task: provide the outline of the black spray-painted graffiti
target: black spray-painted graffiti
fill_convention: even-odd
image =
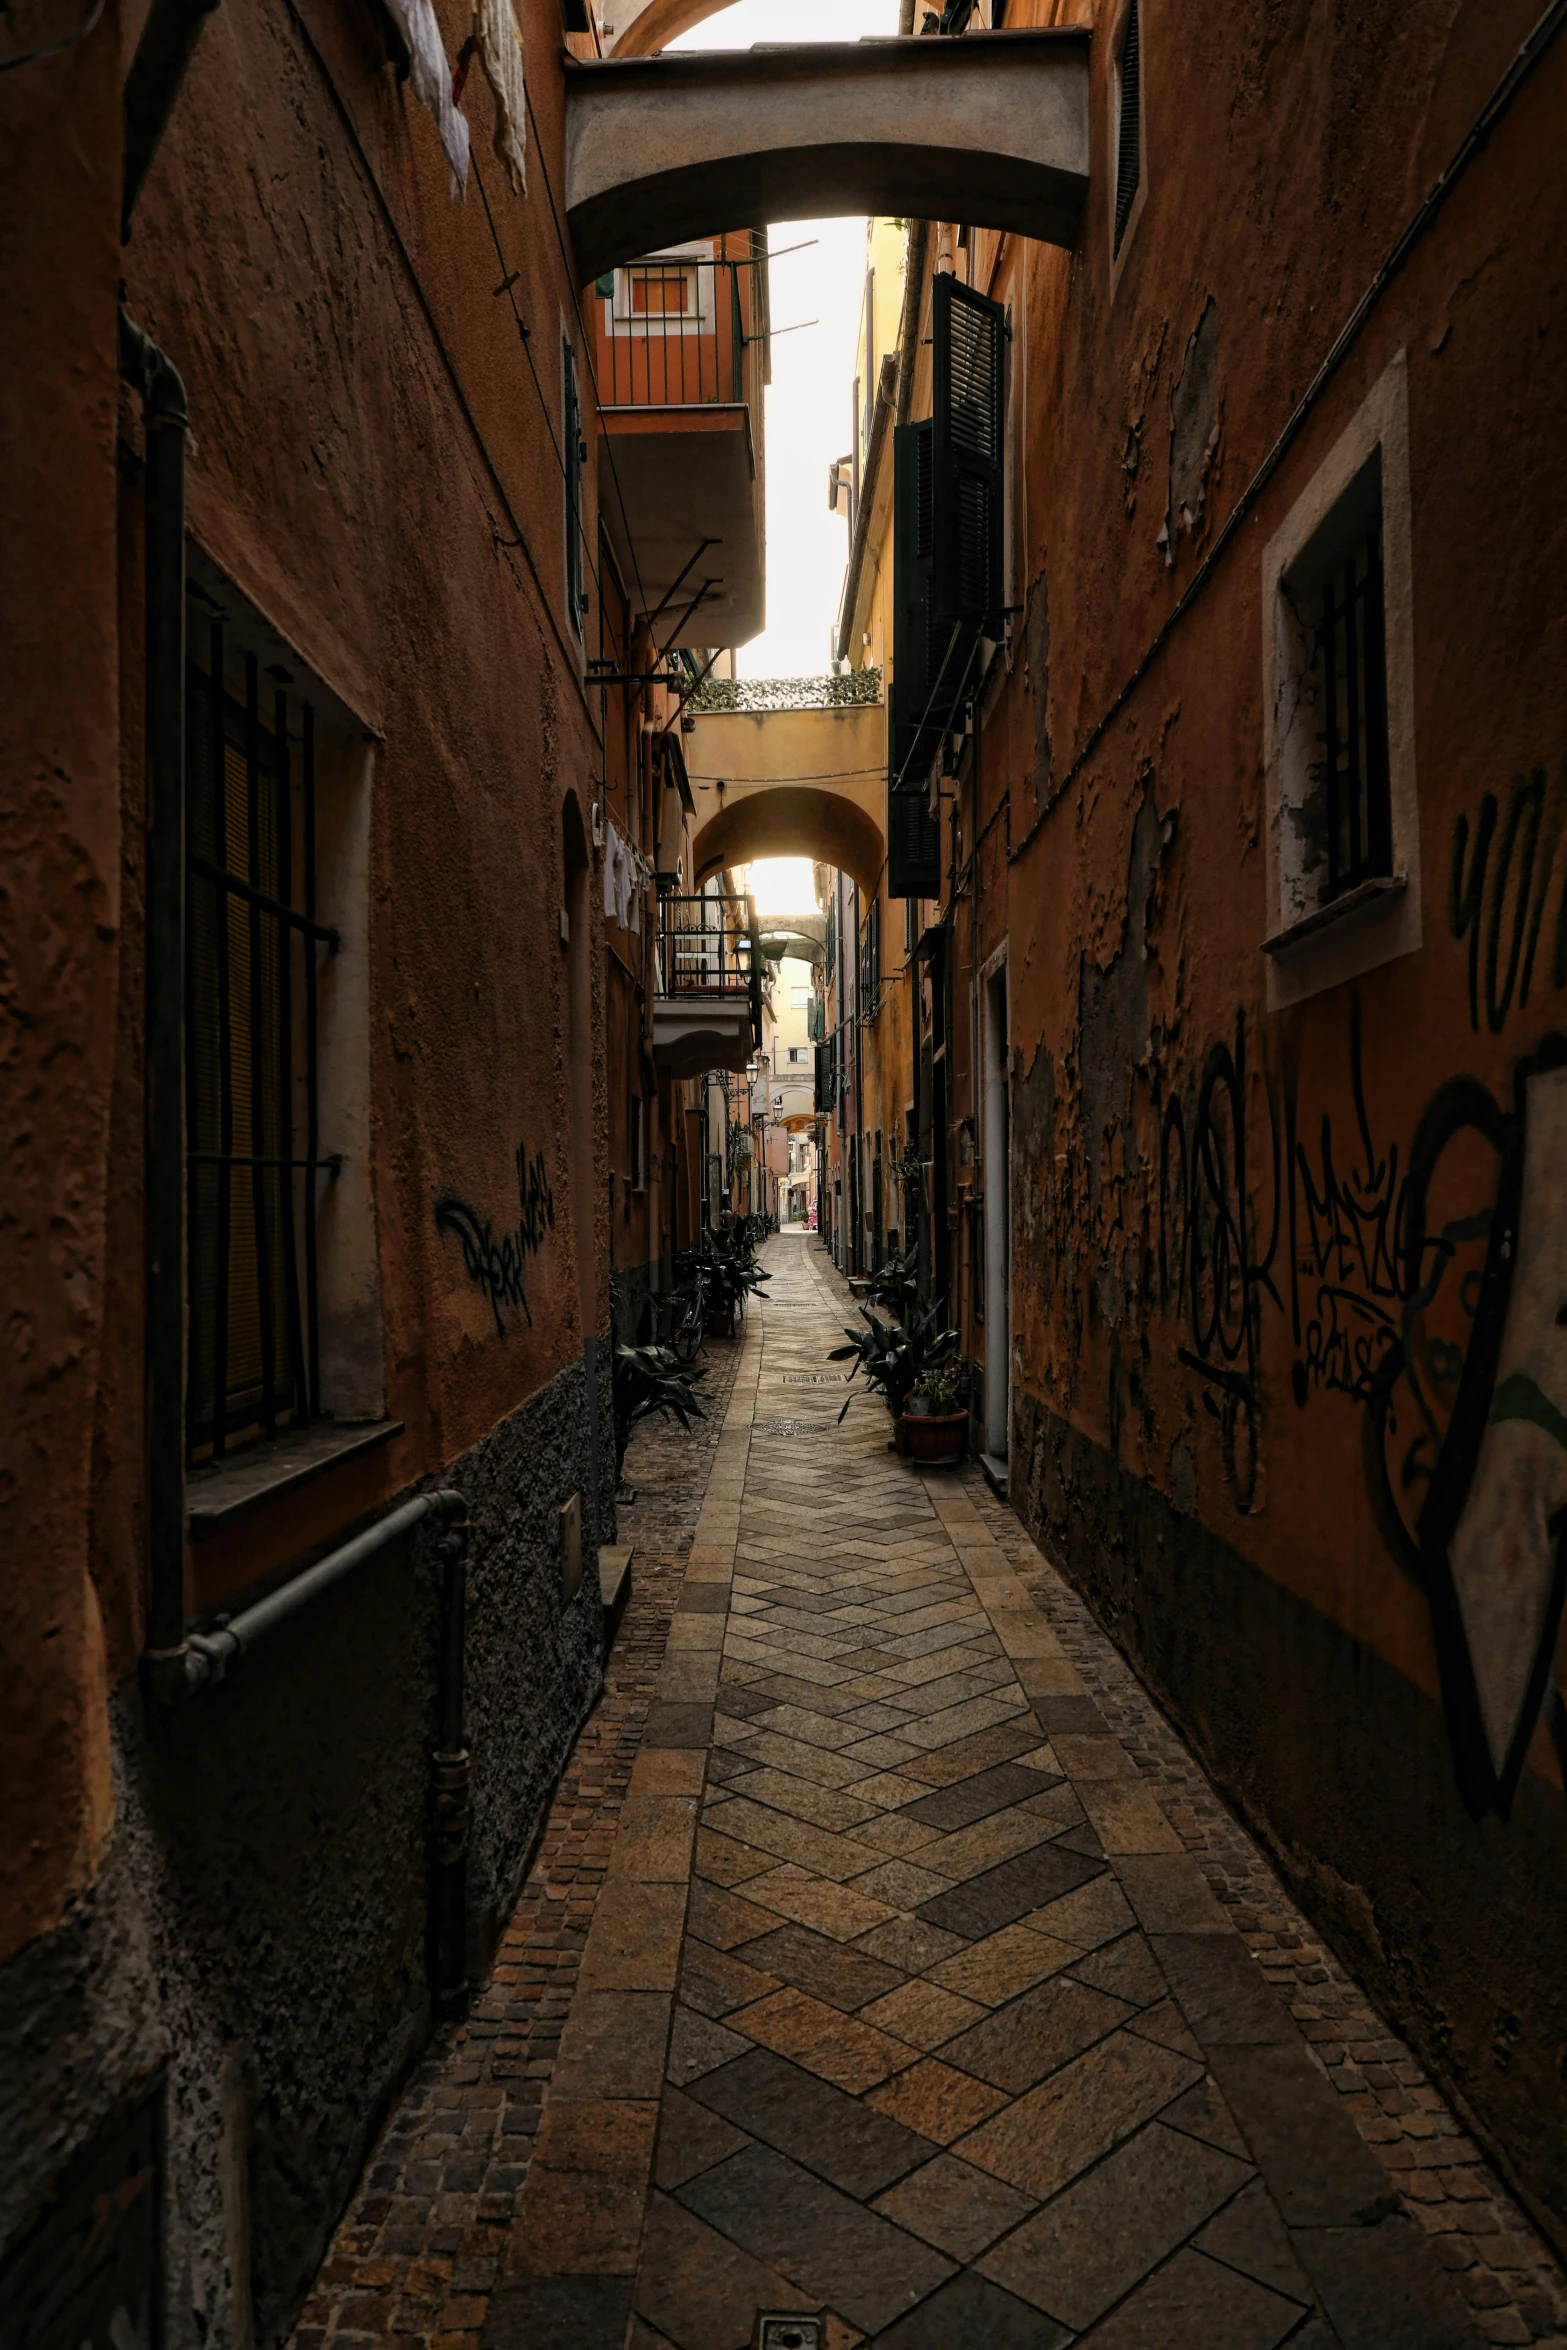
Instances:
[[[1165,1105],[1160,1124],[1159,1279],[1161,1302],[1185,1320],[1190,1341],[1177,1349],[1180,1362],[1200,1375],[1205,1407],[1219,1423],[1224,1462],[1238,1508],[1249,1512],[1255,1495],[1259,1441],[1258,1357],[1263,1297],[1280,1302],[1271,1274],[1280,1234],[1277,1130],[1273,1132],[1271,1228],[1265,1248],[1259,1245],[1246,1156],[1246,1062],[1244,1024],[1238,1020],[1234,1050],[1220,1043],[1211,1049],[1190,1111],[1174,1096]]]
[[[1496,794],[1484,793],[1472,827],[1468,813],[1460,813],[1455,825],[1449,896],[1449,921],[1454,938],[1468,940],[1468,986],[1471,1026],[1479,1031],[1482,1003],[1488,1030],[1500,1034],[1512,1007],[1525,1008],[1535,977],[1543,923],[1567,813],[1567,778],[1549,792],[1544,768],[1536,766],[1529,775],[1515,777],[1502,815]],[[1549,980],[1556,989],[1567,987],[1567,875],[1564,871],[1557,899],[1553,931],[1547,942]]]
[[[1366,1419],[1364,1453],[1368,1486],[1383,1539],[1426,1595],[1459,1784],[1475,1815],[1509,1810],[1541,1711],[1567,1768],[1567,1709],[1550,1680],[1567,1580],[1567,1146],[1567,1037],[1552,1035],[1517,1066],[1509,1108],[1472,1078],[1450,1080],[1428,1106],[1411,1149],[1400,1234],[1405,1270],[1401,1331],[1384,1356]]]
[[[434,1211],[437,1232],[455,1234],[460,1241],[465,1272],[490,1302],[498,1333],[504,1338],[506,1325],[503,1309],[520,1310],[531,1328],[532,1318],[525,1291],[524,1270],[527,1257],[537,1253],[554,1225],[554,1205],[542,1150],[529,1157],[521,1144],[515,1154],[520,1214],[515,1228],[496,1237],[491,1222],[458,1195],[445,1194],[436,1200]]]
[[[1517,1067],[1510,1107],[1470,1076],[1445,1081],[1427,1105],[1406,1153],[1377,1141],[1366,1095],[1358,1004],[1352,1004],[1349,1055],[1354,1132],[1342,1148],[1327,1113],[1308,1137],[1299,1131],[1294,1073],[1266,1092],[1268,1169],[1258,1182],[1247,1166],[1245,1030],[1209,1053],[1193,1103],[1169,1100],[1161,1116],[1160,1298],[1185,1324],[1177,1358],[1199,1376],[1204,1404],[1217,1420],[1234,1501],[1243,1512],[1254,1503],[1260,1438],[1259,1348],[1265,1307],[1282,1305],[1278,1244],[1287,1244],[1293,1399],[1303,1409],[1315,1393],[1340,1395],[1362,1410],[1362,1462],[1374,1518],[1391,1554],[1426,1596],[1460,1790],[1475,1814],[1509,1811],[1541,1715],[1567,1761],[1567,1708],[1550,1680],[1567,1587],[1567,1087],[1567,1037],[1550,1036]]]

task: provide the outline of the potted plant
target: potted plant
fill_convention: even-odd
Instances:
[[[938,1328],[938,1307],[932,1305],[921,1312],[911,1307],[903,1327],[861,1309],[865,1330],[845,1329],[849,1345],[831,1351],[829,1361],[856,1357],[850,1380],[863,1370],[868,1388],[880,1392],[894,1420],[896,1450],[909,1451],[905,1405],[913,1390],[928,1380],[955,1351],[959,1340],[954,1330]],[[848,1396],[839,1416],[841,1422],[853,1398]]]
[[[956,1365],[927,1371],[909,1393],[899,1427],[907,1455],[930,1465],[954,1465],[962,1460],[967,1444],[968,1414],[964,1399],[961,1366]]]

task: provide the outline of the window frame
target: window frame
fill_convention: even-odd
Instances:
[[[1264,548],[1261,564],[1264,761],[1266,781],[1267,907],[1261,946],[1267,958],[1269,1009],[1280,1009],[1420,948],[1422,933],[1418,791],[1415,764],[1414,644],[1407,359],[1400,349],[1326,455]],[[1365,480],[1372,465],[1378,467],[1386,705],[1390,872],[1329,900],[1303,901],[1300,863],[1291,850],[1292,818],[1306,804],[1312,711],[1298,689],[1308,666],[1311,632],[1301,625],[1297,584],[1312,549],[1366,506]]]

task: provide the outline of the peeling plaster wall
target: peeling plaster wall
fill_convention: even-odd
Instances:
[[[1551,1180],[1567,1027],[1567,755],[1559,688],[1567,667],[1563,189],[1547,158],[1567,100],[1567,48],[1560,40],[1398,278],[1208,585],[1086,758],[1080,747],[1142,659],[1358,298],[1533,22],[1528,5],[1252,9],[1177,16],[1144,0],[1147,194],[1114,272],[1101,209],[1074,258],[976,241],[965,267],[1029,318],[1028,407],[1014,489],[1022,637],[985,734],[985,763],[1010,779],[1009,958],[1013,1068],[1013,1493],[1352,1963],[1444,2081],[1559,2243],[1567,2236],[1566,2003],[1556,1960],[1567,1836],[1550,1512],[1567,1498],[1559,1169]],[[1423,936],[1418,948],[1270,1012],[1261,551],[1400,351],[1409,384],[1414,729]],[[1095,140],[1109,136],[1104,57],[1097,59]]]

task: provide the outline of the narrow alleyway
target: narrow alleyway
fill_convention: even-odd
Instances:
[[[1323,1949],[1081,1605],[975,1475],[920,1474],[886,1451],[886,1415],[866,1397],[837,1425],[843,1387],[824,1359],[848,1313],[847,1292],[812,1237],[771,1244],[772,1293],[714,1376],[715,1416],[695,1439],[648,1432],[630,1455],[638,1593],[490,1985],[429,2057],[374,2153],[295,2337],[296,2350],[391,2336],[452,2350],[738,2350],[752,2344],[931,2350],[1272,2350],[1425,2350],[1567,2339],[1562,2278],[1424,2076]],[[763,2312],[814,2321],[757,2334]]]

